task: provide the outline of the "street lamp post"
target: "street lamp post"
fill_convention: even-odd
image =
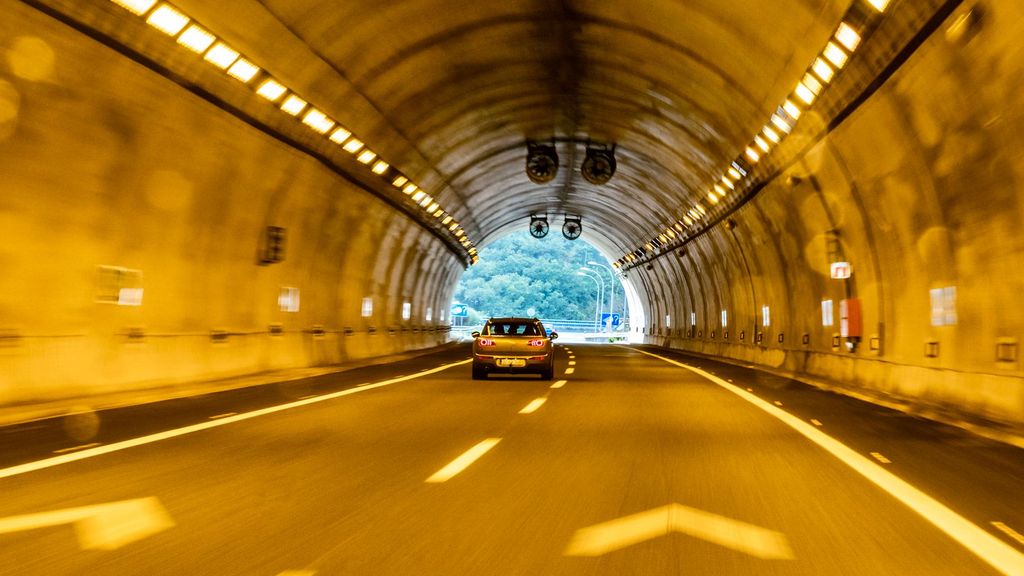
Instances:
[[[604,327],[604,331],[611,332],[612,325],[614,321],[614,317],[615,301],[614,297],[615,293],[615,276],[610,267],[607,266],[594,261],[588,261],[586,265],[599,267],[607,271],[610,275],[609,284],[609,316],[607,324]],[[585,268],[587,270],[594,271],[589,269]]]
[[[600,322],[600,315],[603,298],[603,283],[600,278],[597,278],[586,273],[582,270],[579,270],[576,275],[589,278],[597,284],[598,295],[595,307],[595,319],[594,323],[596,332]]]

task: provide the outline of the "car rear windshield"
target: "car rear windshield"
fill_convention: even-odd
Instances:
[[[492,322],[485,325],[483,335],[508,335],[537,336],[542,335],[541,330],[538,324],[531,322]]]

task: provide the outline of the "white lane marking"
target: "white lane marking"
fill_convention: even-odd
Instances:
[[[1019,576],[1024,573],[1024,555],[996,537],[871,460],[796,417],[751,394],[747,393],[704,371],[646,351],[630,348],[635,351],[689,370],[708,379],[778,419],[828,452],[873,483],[903,503],[994,568],[1007,576]]]
[[[781,533],[711,513],[674,503],[669,505],[613,520],[578,530],[564,553],[569,556],[583,556],[594,557],[675,532],[679,532],[763,559],[792,560],[794,556],[785,536]]]
[[[83,450],[95,447],[101,445],[101,443],[90,443],[88,444],[66,448],[53,451],[54,454],[61,454]]]
[[[438,471],[426,479],[426,483],[443,483],[450,479],[464,470],[485,454],[502,440],[499,438],[488,438],[472,447],[468,450]]]
[[[0,479],[7,478],[81,460],[190,434],[221,426],[279,412],[309,405],[373,389],[380,388],[470,363],[472,358],[435,368],[428,372],[394,378],[363,387],[346,389],[341,391],[296,401],[219,419],[170,430],[76,452],[0,469]]]
[[[315,576],[316,572],[307,570],[289,570],[281,573],[277,576]]]
[[[0,534],[4,534],[74,523],[81,548],[93,550],[113,550],[135,541],[145,538],[174,526],[173,520],[155,497],[143,498],[4,518],[0,519]]]
[[[1024,536],[1013,529],[1004,523],[998,521],[990,523],[995,527],[1006,534],[1020,544],[1024,546]]]
[[[783,405],[781,401],[774,401],[774,404],[781,407]]]
[[[309,395],[308,395],[300,397],[299,399],[302,400],[313,398],[317,397],[317,395],[313,394]]]
[[[551,385],[551,388],[555,389],[563,387],[567,382],[567,380],[558,380]]]
[[[732,383],[733,383],[733,380],[731,379],[727,379],[727,382]]]
[[[574,366],[576,365],[576,361],[569,361],[568,364],[570,366]]]
[[[546,402],[546,398],[537,398],[532,401],[527,405],[519,411],[519,414],[530,414],[534,412],[542,406]]]
[[[211,416],[208,418],[211,420],[215,420],[224,418],[236,415],[238,413],[234,412],[231,412],[227,413]]]
[[[878,461],[883,464],[891,464],[892,462],[882,454],[878,452],[871,452],[870,455]]]
[[[753,392],[753,389],[748,387],[748,388],[745,389],[749,392]]]
[[[823,426],[823,425],[819,420],[815,419],[811,419],[810,422],[816,426]]]
[[[567,367],[564,373],[566,375],[570,375],[574,373],[575,372],[575,368],[573,367],[569,367],[568,369]]]

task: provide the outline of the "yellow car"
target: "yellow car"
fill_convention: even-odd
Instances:
[[[474,332],[472,375],[473,379],[485,379],[490,373],[538,373],[542,379],[549,380],[553,378],[554,371],[553,346],[552,341],[558,336],[552,332],[549,336],[539,319],[508,317],[506,318],[492,318],[486,322],[481,332]]]

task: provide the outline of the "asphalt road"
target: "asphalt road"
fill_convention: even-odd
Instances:
[[[393,364],[297,382],[101,413],[72,422],[56,420],[0,429],[0,574],[29,575],[531,575],[963,575],[1024,574],[1024,451],[953,429],[742,368],[640,348],[576,344],[559,346],[555,383],[522,376],[471,381],[467,346]],[[702,375],[677,363],[683,362],[708,371]]]

